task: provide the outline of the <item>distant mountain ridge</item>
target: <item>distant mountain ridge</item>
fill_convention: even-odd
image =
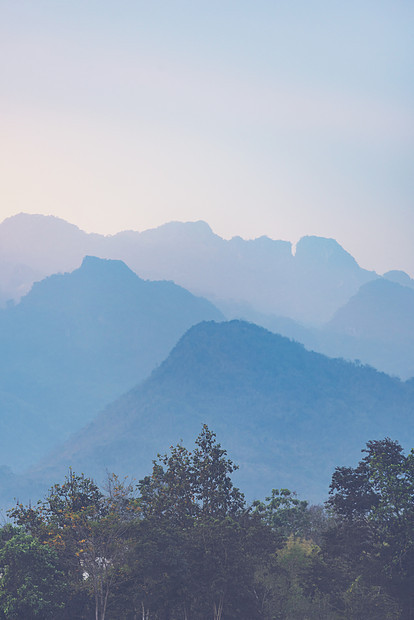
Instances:
[[[122,262],[86,256],[80,268],[70,273],[50,276],[34,286],[18,305],[0,311],[0,401],[2,414],[0,420],[0,463],[21,470],[54,446],[56,442],[79,428],[105,405],[144,378],[166,357],[181,335],[191,326],[205,319],[223,320],[223,315],[207,300],[197,297],[171,282],[143,281]]]
[[[287,318],[262,315],[254,312],[251,308],[233,307],[233,313],[240,318],[246,318],[269,329],[302,343],[308,349],[333,357],[341,357],[348,360],[370,365],[383,372],[405,379],[414,377],[414,287],[400,284],[396,281],[387,277],[379,277],[361,286],[357,293],[335,313],[329,322],[318,328],[309,328]],[[222,309],[228,317],[228,309],[223,305]]]
[[[196,294],[209,298],[214,303],[219,300],[251,304],[257,311],[285,316],[307,323],[322,324],[357,291],[361,285],[377,275],[360,268],[352,257],[335,240],[316,237],[305,237],[299,241],[293,255],[291,242],[270,240],[267,236],[248,241],[237,237],[227,241],[214,234],[206,222],[171,222],[158,228],[141,232],[127,231],[108,237],[83,232],[75,226],[52,216],[20,214],[5,220],[0,226],[0,256],[12,263],[27,264],[45,276],[60,271],[74,270],[86,254],[122,260],[142,278],[171,280]]]
[[[403,271],[399,270],[393,270],[382,274],[384,278],[410,288],[414,288],[414,279],[410,278],[408,274]]]
[[[414,290],[414,281],[403,271],[392,271],[384,274],[382,281],[395,284],[394,288],[388,287],[389,299],[384,298],[378,287],[371,290],[369,303],[364,287],[380,278],[377,274],[360,268],[353,257],[334,240],[311,236],[304,237],[297,243],[294,253],[290,242],[272,240],[265,236],[250,241],[235,237],[228,241],[214,234],[206,222],[171,222],[144,232],[126,231],[110,236],[85,233],[73,225],[52,216],[20,214],[4,221],[0,226],[0,304],[5,305],[15,285],[15,299],[25,292],[41,271],[51,273],[77,267],[85,254],[122,260],[139,276],[151,279],[168,279],[209,300],[229,319],[246,319],[301,342],[309,349],[331,356],[369,363],[378,369],[405,379],[414,375],[414,355],[412,322],[397,318],[412,313],[411,298],[397,287]],[[364,319],[368,333],[351,325],[339,327],[337,316],[350,317],[351,306],[362,318],[353,317],[352,322]],[[395,327],[400,335],[393,341],[389,338]],[[370,328],[377,325],[375,333]]]
[[[414,381],[403,383],[373,369],[329,358],[305,350],[303,346],[249,323],[234,321],[225,323],[204,322],[193,327],[182,337],[167,359],[147,380],[107,407],[92,423],[77,434],[35,470],[34,480],[49,480],[70,465],[76,470],[88,472],[100,479],[106,470],[139,478],[149,472],[155,454],[182,440],[188,446],[204,422],[210,425],[241,469],[235,480],[251,497],[264,497],[274,487],[288,487],[315,501],[321,501],[326,495],[331,474],[336,464],[357,462],[362,447],[367,440],[389,435],[410,446],[414,440]]]
[[[382,339],[390,343],[400,343],[409,338],[414,342],[414,290],[398,283],[385,278],[378,278],[362,286],[357,293],[349,300],[347,304],[338,310],[326,326],[333,330],[369,339],[376,340],[380,333]]]

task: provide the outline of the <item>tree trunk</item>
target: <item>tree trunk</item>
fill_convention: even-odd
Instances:
[[[223,593],[220,597],[218,604],[214,603],[214,620],[221,620],[223,612],[224,600],[224,595]]]

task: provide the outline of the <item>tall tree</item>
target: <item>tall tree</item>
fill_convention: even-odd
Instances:
[[[369,441],[365,450],[366,455],[356,468],[338,467],[333,475],[330,490],[329,506],[337,517],[336,525],[328,537],[328,549],[338,555],[346,554],[348,559],[360,572],[359,590],[364,586],[381,587],[398,602],[402,610],[402,617],[408,620],[414,619],[414,451],[405,456],[399,442],[387,438],[383,440]]]
[[[242,493],[232,484],[231,475],[237,468],[217,441],[214,433],[204,424],[192,453],[182,446],[171,447],[170,454],[158,457],[153,466],[153,472],[139,483],[140,498],[143,520],[140,526],[141,535],[137,537],[137,566],[140,571],[136,591],[141,593],[141,604],[146,611],[151,605],[161,618],[172,618],[173,610],[181,609],[184,618],[204,619],[209,610],[213,619],[221,620],[225,609],[227,618],[254,617],[258,601],[254,591],[254,577],[256,562],[275,544],[273,536],[260,518],[247,508]]]

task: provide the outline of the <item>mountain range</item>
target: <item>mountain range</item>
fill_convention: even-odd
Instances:
[[[235,480],[251,499],[269,494],[272,488],[286,487],[299,492],[304,497],[318,501],[326,497],[330,479],[336,465],[355,463],[366,441],[390,436],[410,447],[414,439],[414,381],[401,382],[373,369],[307,351],[303,346],[255,325],[239,321],[217,323],[204,322],[193,327],[183,336],[165,361],[142,383],[107,407],[92,423],[76,434],[32,471],[35,480],[48,480],[72,467],[77,471],[86,471],[103,480],[105,470],[140,478],[150,472],[153,458],[181,440],[189,447],[205,422],[211,427],[240,468]]]
[[[71,467],[101,478],[105,469],[137,477],[148,474],[155,454],[181,439],[190,445],[204,423],[208,423],[241,468],[235,479],[251,498],[265,496],[274,486],[286,486],[317,502],[326,497],[328,481],[335,465],[356,462],[365,441],[389,435],[410,447],[413,437],[414,378],[414,344],[414,282],[405,272],[393,271],[382,276],[362,269],[335,240],[304,236],[293,250],[292,244],[263,237],[248,242],[237,237],[227,241],[214,234],[205,222],[184,223],[174,222],[142,233],[128,231],[109,237],[86,233],[58,218],[20,214],[0,224],[0,398],[0,501],[10,503],[11,493],[32,499]]]
[[[384,276],[371,281],[361,286],[357,293],[342,307],[336,311],[330,321],[321,327],[307,327],[285,317],[277,317],[255,313],[251,309],[241,308],[235,314],[240,318],[246,318],[275,332],[286,336],[304,344],[307,349],[319,352],[331,357],[339,357],[365,364],[369,364],[384,372],[405,379],[414,377],[414,291],[410,283],[402,285]]]
[[[140,277],[153,280],[171,280],[196,294],[207,298],[217,305],[220,301],[249,304],[259,312],[289,317],[307,324],[321,325],[358,290],[362,284],[376,277],[374,273],[361,269],[351,255],[334,240],[317,237],[304,237],[297,243],[295,253],[290,242],[261,237],[253,240],[244,240],[239,237],[225,240],[216,235],[205,222],[171,222],[158,228],[141,232],[126,231],[108,237],[83,232],[73,225],[52,216],[20,214],[3,221],[0,225],[0,260],[16,265],[16,269],[28,266],[43,277],[62,271],[71,271],[79,266],[85,255],[123,260]],[[12,298],[17,299],[22,290],[31,284],[27,273]],[[0,288],[4,279],[0,274]]]
[[[0,310],[0,403],[2,414],[0,421],[0,463],[21,471],[47,450],[91,419],[102,407],[149,375],[155,366],[161,363],[183,333],[191,326],[203,320],[225,318],[208,300],[197,297],[171,282],[152,282],[142,280],[122,262],[86,257],[79,268],[71,273],[54,275],[34,284],[30,292],[16,305]]]
[[[412,298],[404,291],[408,288],[414,289],[414,281],[403,271],[390,271],[382,279],[397,284],[402,289],[389,287],[385,296],[386,282],[364,290],[364,286],[379,279],[378,274],[360,268],[352,256],[334,240],[317,237],[303,237],[294,248],[291,243],[262,237],[254,240],[243,240],[239,236],[227,241],[214,234],[205,222],[173,222],[145,232],[126,231],[110,236],[85,233],[75,226],[53,216],[19,214],[0,223],[0,304],[16,302],[29,290],[35,280],[57,272],[71,271],[80,265],[85,255],[123,260],[140,278],[172,280],[195,294],[206,297],[229,319],[248,320],[303,343],[310,350],[371,364],[378,369],[405,379],[414,375],[414,349],[411,345],[412,326],[409,317],[413,312]],[[369,336],[354,327],[356,308],[377,330]],[[389,335],[396,329],[403,335],[391,343]],[[398,305],[397,315],[391,310]]]

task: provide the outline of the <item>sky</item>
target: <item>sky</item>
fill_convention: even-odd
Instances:
[[[89,232],[112,234],[124,229],[145,230],[173,220],[186,221],[205,220],[219,236],[253,238],[263,235],[296,243],[304,235],[334,237],[363,267],[381,272],[400,268],[414,277],[414,72],[414,3],[410,0],[348,0],[254,0],[150,0],[0,0],[0,220],[20,212],[54,214]]]

